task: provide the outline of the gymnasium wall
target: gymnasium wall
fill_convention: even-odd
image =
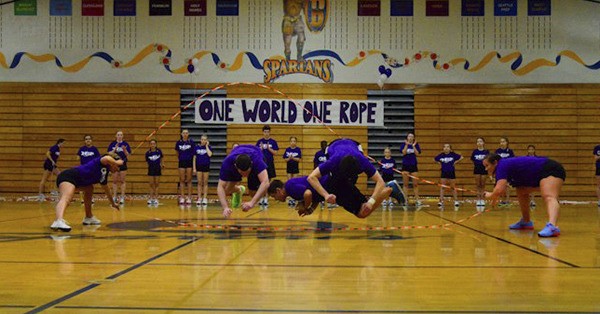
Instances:
[[[527,145],[536,144],[538,154],[556,159],[565,165],[568,177],[563,194],[567,197],[594,197],[594,170],[592,148],[598,144],[600,85],[588,84],[578,85],[562,84],[558,85],[432,85],[415,87],[415,120],[416,136],[423,148],[423,154],[419,159],[420,175],[427,179],[439,179],[439,167],[432,158],[440,152],[444,143],[452,143],[454,150],[468,158],[475,147],[475,138],[484,136],[489,150],[497,149],[500,136],[507,136],[516,155],[525,155]],[[123,130],[127,141],[134,147],[140,143],[155,129],[179,110],[179,89],[192,87],[184,84],[94,84],[2,83],[0,89],[0,193],[33,194],[37,192],[45,151],[61,137],[67,140],[61,151],[59,166],[63,169],[77,165],[75,153],[83,143],[83,134],[94,135],[94,144],[103,152],[118,130]],[[329,141],[337,137],[324,127],[295,127],[272,125],[272,137],[279,142],[281,154],[289,143],[289,136],[297,136],[304,155],[301,172],[308,175],[312,166],[312,159],[322,139]],[[374,87],[369,85],[341,84],[277,84],[278,88],[293,98],[354,99],[366,98],[366,90]],[[164,151],[167,167],[162,178],[161,193],[175,194],[177,178],[176,161],[173,146],[179,136],[179,120],[176,119],[158,132],[159,147]],[[143,194],[147,192],[146,164],[143,155],[147,148],[145,143],[130,157],[127,193]],[[229,125],[228,130],[228,148],[233,142],[254,143],[262,136],[261,126]],[[472,164],[468,159],[457,166],[458,185],[473,189]],[[267,97],[264,90],[243,86],[236,86],[228,90],[229,97]],[[366,128],[358,126],[350,128],[333,127],[336,133],[367,143]],[[285,163],[279,155],[276,163],[278,178],[285,178]],[[438,195],[437,187],[422,186],[423,195]],[[396,149],[404,139],[399,137],[397,142],[389,144]],[[213,85],[201,84],[195,88],[209,88]]]

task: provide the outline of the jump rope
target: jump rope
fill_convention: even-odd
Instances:
[[[489,210],[480,211],[460,220],[443,224],[431,225],[412,225],[400,226],[378,227],[273,227],[260,227],[229,225],[215,225],[180,222],[137,214],[144,217],[173,224],[182,227],[191,227],[200,229],[211,230],[268,231],[349,231],[388,230],[429,229],[448,229],[449,226],[462,223],[476,217]],[[179,110],[152,132],[132,150],[132,154],[159,132],[162,129],[168,125],[184,111],[201,99],[217,91],[227,87],[242,85],[257,87],[268,90],[283,97],[312,116],[315,120],[338,138],[342,138],[342,136],[316,116],[308,109],[300,105],[292,98],[283,92],[273,87],[264,84],[249,82],[232,82],[217,86],[205,92],[191,101]],[[449,186],[428,180],[423,179],[392,167],[395,172],[427,184],[434,185],[447,189],[453,189]],[[476,191],[463,188],[453,188],[458,191],[478,193]],[[249,214],[246,218],[265,210],[261,209],[253,213]],[[380,163],[370,156],[366,155],[368,159],[374,162]]]

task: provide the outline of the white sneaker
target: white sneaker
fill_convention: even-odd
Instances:
[[[152,205],[159,205],[159,203],[158,199],[153,199],[152,201]]]
[[[70,232],[71,230],[71,228],[64,219],[58,219],[54,221],[50,227],[52,230],[56,231],[58,230],[66,232]]]
[[[59,194],[59,192],[55,190],[53,190],[49,193],[53,196],[58,196]]]
[[[421,201],[420,200],[416,200],[415,202],[415,206],[422,206],[423,205]]]
[[[185,202],[185,204],[189,206],[190,204],[191,206],[192,202],[190,198],[187,198]]]
[[[42,193],[41,192],[38,196],[38,201],[42,202],[46,200],[46,198],[44,194]]]
[[[202,204],[202,198],[198,198],[196,202],[196,206],[201,206]]]
[[[153,204],[153,200],[152,199],[148,199],[147,203],[148,205],[152,205]]]
[[[85,217],[83,220],[83,225],[100,225],[101,223],[101,221],[94,216],[90,217]]]
[[[184,205],[185,203],[185,199],[181,197],[180,197],[178,202],[180,206],[181,205]]]
[[[387,200],[383,200],[382,202],[382,206],[384,206],[384,207],[388,205],[388,201]]]
[[[536,205],[535,201],[530,201],[530,208],[535,208],[536,206]]]
[[[455,207],[459,207],[460,205],[461,204],[457,201],[455,201],[454,204]]]
[[[120,205],[121,204],[124,204],[125,202],[125,197],[121,197],[119,200]]]
[[[206,206],[208,205],[208,201],[207,198],[203,198],[202,201],[201,205]]]

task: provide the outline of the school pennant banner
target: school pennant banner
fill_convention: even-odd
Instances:
[[[294,102],[290,100],[266,99],[236,99],[214,98],[202,98],[195,101],[195,123],[202,124],[271,124],[294,125],[319,125],[324,124],[342,126],[384,126],[384,105],[383,100],[298,100]]]

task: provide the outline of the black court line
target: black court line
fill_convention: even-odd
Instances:
[[[57,306],[56,309],[78,309],[101,310],[113,310],[132,311],[186,311],[209,312],[269,312],[282,313],[286,312],[293,313],[518,313],[523,314],[540,313],[540,310],[524,311],[509,311],[487,310],[480,311],[470,310],[362,310],[347,310],[339,309],[335,310],[331,309],[326,310],[314,309],[271,309],[249,308],[185,308],[163,307],[123,307],[95,306]],[[571,313],[575,314],[592,313],[598,312],[570,311],[556,311],[552,310],[551,313]]]
[[[154,256],[134,265],[124,270],[112,275],[105,278],[107,280],[115,279],[142,266],[143,266],[157,259],[182,248],[196,241],[201,238],[192,238],[192,239],[169,250]],[[38,313],[81,294],[94,288],[101,285],[97,283],[94,283],[89,285],[64,296],[37,307],[25,313]]]
[[[575,268],[581,268],[581,266],[576,265],[572,263],[566,261],[549,255],[516,243],[511,241],[488,233],[465,225],[446,218],[439,215],[434,214],[429,211],[423,211],[423,212],[442,219],[446,221],[452,222],[454,224],[462,227],[476,232],[487,236],[508,244],[525,250],[538,255],[551,259],[568,266]]]

